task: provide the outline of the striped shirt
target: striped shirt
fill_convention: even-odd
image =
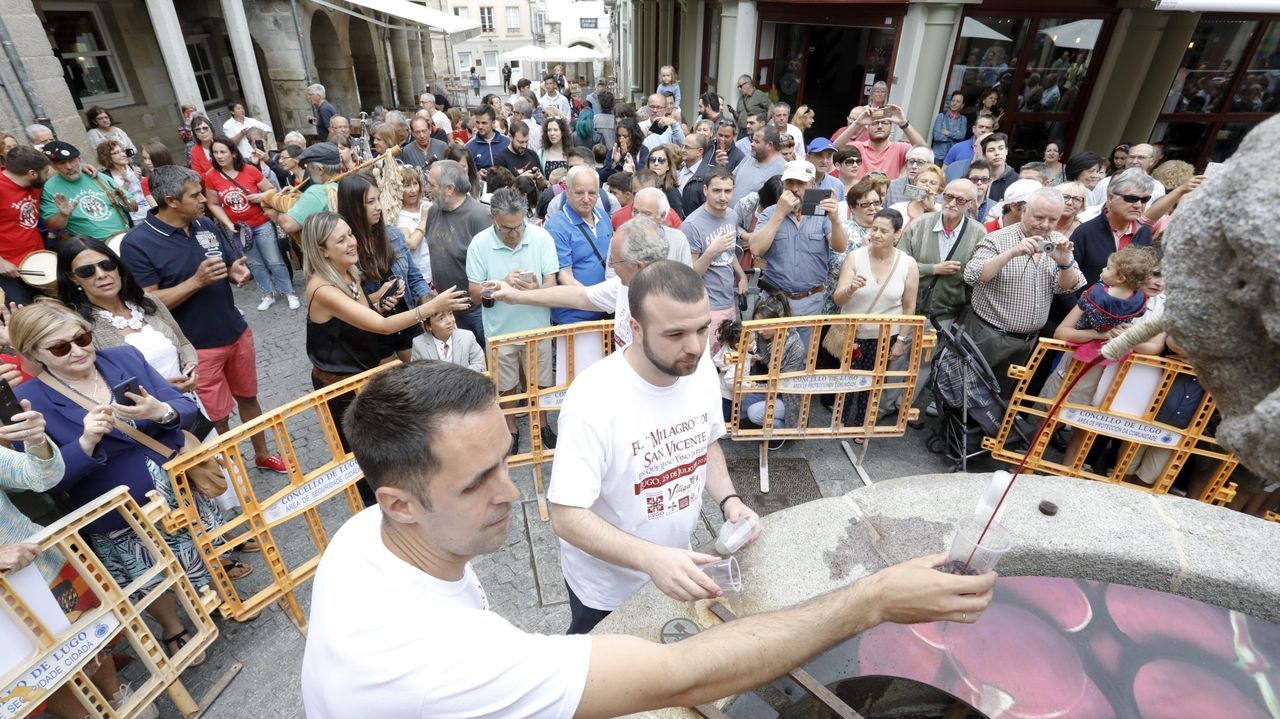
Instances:
[[[31,454],[0,446],[0,490],[18,490],[44,492],[54,488],[63,477],[65,467],[62,455],[52,440],[45,437],[53,451],[50,459],[41,459]],[[21,543],[42,529],[18,509],[4,492],[0,491],[0,545]],[[42,554],[35,560],[46,581],[51,581],[55,578],[63,563],[62,557],[55,552]]]
[[[964,281],[974,288],[971,301],[974,312],[983,320],[996,327],[1010,333],[1025,334],[1039,331],[1047,321],[1053,295],[1077,291],[1087,283],[1079,272],[1076,281],[1070,289],[1060,287],[1060,270],[1052,256],[1042,253],[1012,258],[991,281],[984,282],[979,279],[987,262],[998,255],[1020,244],[1024,238],[1021,222],[989,233],[979,243],[964,270]],[[1051,231],[1048,239],[1056,241],[1065,239],[1061,233]]]

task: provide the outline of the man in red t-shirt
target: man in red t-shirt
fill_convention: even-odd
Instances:
[[[5,159],[5,168],[0,174],[0,288],[4,293],[6,302],[30,303],[34,298],[33,289],[19,278],[18,266],[24,257],[34,251],[44,249],[39,229],[39,207],[42,185],[53,173],[50,161],[43,153],[33,147],[21,145],[11,149]]]
[[[850,113],[854,121],[831,140],[837,149],[849,145],[857,148],[862,154],[862,161],[857,172],[858,180],[870,173],[881,173],[894,180],[901,174],[906,155],[913,145],[928,145],[926,141],[908,122],[903,111],[899,106],[890,104],[884,107],[871,110],[866,107],[857,107]],[[891,141],[890,137],[894,123],[906,134],[907,142]],[[865,128],[869,139],[849,141]]]

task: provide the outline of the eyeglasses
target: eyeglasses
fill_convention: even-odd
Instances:
[[[90,279],[95,275],[98,268],[101,268],[103,272],[111,272],[117,269],[118,263],[115,259],[107,258],[98,262],[79,266],[71,269],[72,274],[81,279]]]
[[[661,155],[656,155],[649,158],[649,164],[667,164],[668,161],[666,157]]]
[[[1134,204],[1138,203],[1145,204],[1151,200],[1152,196],[1148,195],[1142,196],[1126,194],[1115,194],[1114,197],[1117,197],[1128,204]]]
[[[908,158],[905,162],[909,165],[921,165],[926,164],[929,160],[917,159],[912,159]]]
[[[950,204],[954,204],[963,206],[969,202],[969,199],[949,193],[944,193],[943,198],[945,203]]]
[[[1087,200],[1084,196],[1066,195],[1064,194],[1064,201],[1072,201],[1078,203],[1083,203]]]
[[[870,124],[878,126],[887,126],[892,124],[892,121],[888,119],[882,119],[878,120],[873,120]]]
[[[212,132],[212,128],[209,126],[198,126],[200,127],[194,128],[193,132],[203,132],[205,131]]]
[[[860,165],[861,161],[859,158],[847,158],[846,160],[842,161],[841,165]]]
[[[79,347],[84,348],[89,347],[92,343],[92,336],[90,332],[82,330],[82,331],[73,336],[70,341],[65,340],[57,342],[44,348],[47,351],[54,357],[64,357],[70,353],[72,344]]]
[[[874,207],[882,207],[883,203],[880,201],[864,201],[855,203],[855,206],[861,209],[868,209]]]
[[[747,82],[742,82],[737,85],[737,89],[741,89],[745,86],[749,85],[749,83]]]
[[[970,177],[969,180],[976,185],[986,185],[990,183],[990,177],[984,178],[980,178]]]
[[[498,232],[510,235],[522,232],[525,228],[525,223],[523,222],[516,226],[508,227],[495,222],[494,227]]]

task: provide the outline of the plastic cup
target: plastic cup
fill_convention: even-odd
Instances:
[[[992,521],[983,536],[983,532],[986,522],[972,516],[958,521],[947,558],[941,570],[952,574],[979,575],[993,570],[1004,555],[1012,546],[1012,538],[1009,532],[997,522]],[[981,536],[981,545],[978,541]]]
[[[495,306],[494,292],[495,290],[491,287],[487,287],[482,290],[481,296],[482,302],[482,306],[485,308],[491,308]]]
[[[717,562],[701,565],[700,569],[722,590],[726,592],[740,592],[742,587],[742,578],[736,558],[730,557]]]
[[[716,552],[724,556],[731,555],[741,548],[750,537],[753,530],[752,522],[747,519],[741,519],[736,522],[725,522],[721,527],[715,543]]]
[[[207,259],[223,259],[223,254],[221,250],[217,248],[213,248],[211,249],[207,249],[204,254]]]

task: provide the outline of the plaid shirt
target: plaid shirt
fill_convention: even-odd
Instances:
[[[1024,238],[1021,222],[990,233],[979,243],[964,270],[964,281],[973,287],[972,308],[981,319],[1009,333],[1024,334],[1040,331],[1047,320],[1053,295],[1074,292],[1085,286],[1083,274],[1077,273],[1077,280],[1070,289],[1060,287],[1060,271],[1055,260],[1050,256],[1043,254],[1013,257],[992,281],[984,282],[979,279],[986,264],[989,260],[1021,243]],[[1065,239],[1061,233],[1051,231],[1048,238],[1055,241]]]

